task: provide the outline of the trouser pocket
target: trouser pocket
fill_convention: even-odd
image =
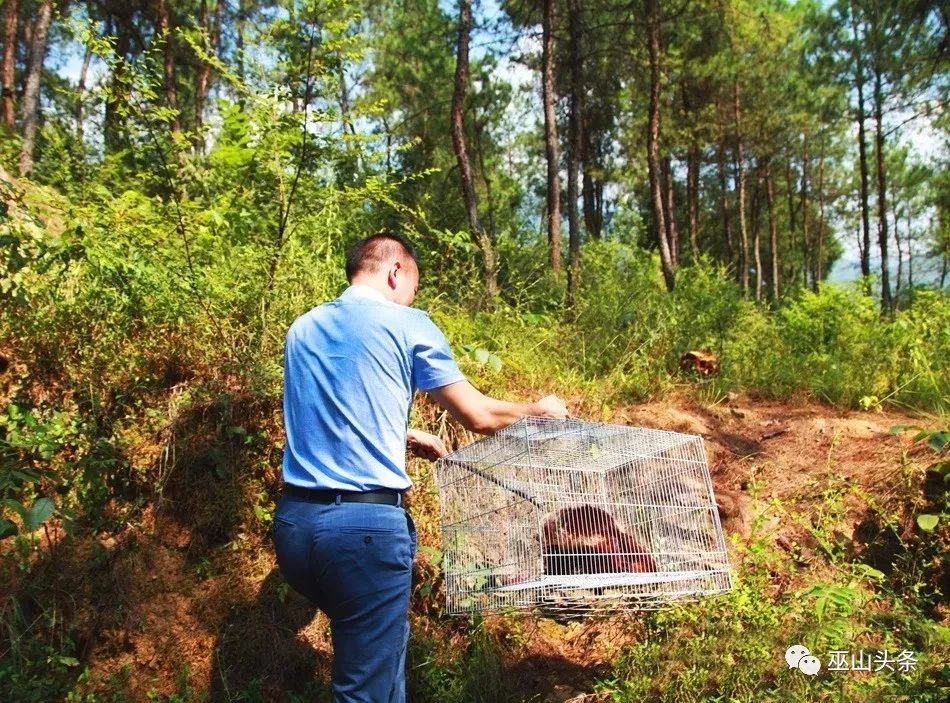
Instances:
[[[411,544],[411,557],[414,562],[417,551],[417,531],[413,520],[409,512],[405,511],[406,520]]]

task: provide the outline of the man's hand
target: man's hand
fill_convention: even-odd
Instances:
[[[564,402],[557,395],[549,395],[544,397],[532,405],[532,414],[538,416],[556,419],[565,419],[569,416],[569,412]]]
[[[432,461],[434,461],[446,455],[448,451],[441,439],[437,436],[413,429],[409,429],[407,436],[407,448],[414,456]]]

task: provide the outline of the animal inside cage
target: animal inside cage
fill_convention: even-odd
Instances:
[[[731,588],[731,573],[701,437],[671,432],[582,421],[527,417],[490,437],[483,438],[437,461],[436,478],[441,500],[443,554],[448,613],[457,614],[538,608],[581,615],[602,611],[654,609],[673,601],[725,592]]]

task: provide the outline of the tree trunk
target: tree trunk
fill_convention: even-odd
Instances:
[[[894,237],[897,253],[897,268],[895,280],[895,286],[894,293],[895,301],[899,301],[902,286],[901,283],[903,275],[903,251],[901,238],[899,233],[898,222],[898,212],[897,212],[896,204],[892,207],[894,220],[893,224],[894,228]]]
[[[236,45],[237,73],[240,82],[243,86],[246,80],[245,55],[245,37],[248,14],[248,0],[238,0],[238,5],[236,23],[236,37],[235,41]],[[238,100],[240,109],[243,111],[245,106],[245,99],[242,93]]]
[[[553,14],[554,0],[545,0],[543,9],[542,64],[542,93],[544,109],[545,147],[547,170],[547,232],[550,266],[555,275],[560,274],[561,262],[559,157],[556,117],[554,106],[555,99],[554,72]]]
[[[813,289],[817,294],[823,275],[823,263],[825,224],[824,170],[825,152],[825,141],[823,136],[819,155],[817,192],[819,215],[817,227],[817,240],[814,255]]]
[[[484,128],[488,118],[483,123],[479,118],[477,107],[473,105],[473,128],[475,140],[475,145],[479,163],[479,168],[485,190],[487,205],[488,229],[489,237],[494,241],[496,233],[494,201],[490,174],[485,162],[482,136],[484,132]],[[487,83],[490,78],[486,77],[486,91],[488,90]]]
[[[699,175],[700,157],[699,148],[693,143],[689,149],[687,156],[687,199],[689,224],[689,236],[692,258],[695,263],[699,258],[698,232],[699,228],[699,207],[698,203],[699,189]]]
[[[583,216],[586,235],[595,239],[601,239],[603,216],[603,183],[594,176],[595,168],[590,132],[590,119],[586,99],[586,78],[581,49],[583,33],[583,22],[578,5],[574,11],[577,37],[576,41],[578,56],[577,74],[578,88],[574,91],[578,94],[580,145],[581,190],[583,207]]]
[[[785,176],[787,207],[789,218],[789,236],[793,251],[795,244],[796,234],[798,230],[797,225],[795,202],[795,193],[794,180],[792,170],[791,155],[789,155],[785,164]],[[793,260],[788,262],[788,277],[793,283],[797,281],[798,273],[798,269]]]
[[[775,302],[779,301],[780,289],[780,273],[778,244],[777,225],[774,208],[774,180],[772,170],[771,161],[769,161],[766,167],[766,189],[768,212],[770,244],[772,289],[772,297]]]
[[[380,117],[381,118],[381,119],[386,137],[385,159],[386,171],[387,176],[392,175],[392,159],[393,133],[385,114]]]
[[[33,27],[32,37],[29,47],[29,65],[21,109],[23,132],[23,136],[19,164],[19,174],[26,177],[32,170],[34,145],[39,119],[40,85],[47,45],[48,31],[52,16],[53,0],[44,0],[37,12]]]
[[[647,128],[647,153],[649,184],[651,190],[654,224],[659,244],[662,270],[667,289],[671,292],[675,286],[675,271],[666,231],[658,147],[660,128],[660,109],[661,53],[659,0],[647,0],[647,12],[648,48],[650,71],[650,86],[649,109]]]
[[[568,168],[568,186],[567,199],[569,231],[569,259],[567,281],[567,307],[572,308],[575,301],[579,279],[581,233],[578,209],[579,191],[579,166],[581,147],[581,122],[583,118],[583,79],[581,59],[581,20],[578,0],[568,0],[569,44],[570,78]]]
[[[4,16],[4,46],[2,66],[0,70],[0,90],[2,90],[2,102],[0,102],[0,120],[8,129],[13,130],[15,121],[15,73],[18,15],[18,0],[7,0]]]
[[[761,177],[756,175],[754,181],[755,186],[753,191],[751,211],[751,222],[753,237],[752,251],[755,270],[755,298],[758,302],[762,299],[763,287],[763,273],[761,260],[760,227],[761,194],[760,191]]]
[[[861,217],[862,227],[862,246],[860,247],[862,276],[866,278],[867,294],[870,294],[870,235],[869,212],[869,177],[867,159],[864,96],[865,77],[863,63],[863,56],[860,50],[856,17],[853,2],[851,8],[852,33],[855,49],[855,82],[857,93],[858,148],[859,152]]]
[[[913,243],[911,225],[911,214],[909,206],[906,213],[906,231],[907,253],[908,272],[907,283],[909,291],[913,295],[914,282],[913,281]]]
[[[78,80],[76,102],[74,109],[74,114],[76,122],[76,137],[81,146],[84,139],[84,98],[89,68],[91,63],[92,53],[91,47],[87,46],[84,52],[84,56]]]
[[[203,35],[208,37],[208,52],[211,57],[216,55],[220,38],[222,19],[223,0],[216,0],[213,27],[209,22],[209,18],[207,6],[207,0],[200,0],[200,15],[199,20]],[[211,71],[211,63],[202,60],[199,64],[196,75],[195,102],[195,111],[196,127],[200,128],[203,124],[203,118],[209,86]],[[243,27],[242,29],[241,41],[243,45]],[[202,145],[204,139],[200,137]]]
[[[733,83],[733,104],[736,134],[735,164],[738,202],[738,216],[740,232],[741,251],[740,262],[740,277],[743,293],[747,298],[749,293],[749,245],[745,212],[745,196],[744,150],[741,121],[740,89],[738,79]]]
[[[800,208],[802,220],[802,263],[803,283],[804,287],[808,288],[808,274],[810,254],[809,227],[809,221],[807,207],[809,162],[810,156],[809,152],[807,134],[803,139],[802,164],[802,175],[800,187]]]
[[[120,149],[123,145],[123,137],[120,127],[119,110],[125,99],[127,88],[127,73],[128,69],[126,61],[130,50],[130,34],[128,28],[123,21],[119,21],[114,17],[109,17],[105,34],[116,36],[116,43],[115,56],[118,60],[115,65],[105,106],[105,114],[103,130],[103,139],[106,153],[111,153]]]
[[[725,136],[724,133],[717,147],[717,156],[718,174],[721,193],[721,207],[724,229],[727,258],[730,264],[733,265],[735,255],[732,231],[732,227],[728,197],[728,185],[725,161]]]
[[[700,153],[695,132],[692,128],[689,132],[689,145],[687,151],[687,166],[686,189],[688,224],[688,230],[691,254],[691,259],[694,263],[699,257],[698,234],[698,174],[700,162]],[[685,124],[690,124],[695,118],[692,114],[688,81],[684,78],[681,82],[681,90],[683,110],[683,120]]]
[[[177,104],[177,95],[173,41],[171,31],[168,8],[166,0],[158,0],[157,6],[158,20],[158,31],[163,43],[163,55],[164,89],[166,106],[170,108],[173,112],[170,122],[170,127],[173,133],[179,133],[182,129]]]
[[[582,190],[585,228],[588,235],[595,239],[600,239],[602,235],[603,223],[603,182],[593,176],[594,167],[591,161],[588,130],[585,125],[582,129],[582,141],[585,145],[582,150],[582,165],[583,169]]]
[[[585,101],[582,111],[581,133],[582,147],[581,151],[583,211],[586,234],[595,239],[600,239],[602,235],[603,219],[603,182],[594,175],[596,167],[590,136],[589,116]]]
[[[874,70],[874,108],[876,151],[876,160],[878,199],[879,243],[881,254],[881,302],[883,311],[889,311],[894,307],[890,287],[888,265],[888,252],[887,243],[888,235],[886,189],[886,179],[884,157],[885,139],[883,129],[883,81],[882,72],[879,66],[875,65]]]
[[[495,254],[491,240],[478,224],[477,205],[471,166],[465,141],[463,118],[468,72],[470,34],[472,21],[471,0],[460,0],[459,22],[457,56],[451,114],[451,135],[460,175],[462,192],[472,237],[481,251],[483,262],[483,272],[486,294],[491,302],[498,296],[498,287]]]
[[[859,226],[856,232],[855,240],[857,247],[859,251],[859,257],[863,258],[864,254],[864,250],[862,238],[862,234],[860,226]]]
[[[664,199],[665,234],[667,238],[674,268],[679,266],[679,239],[675,216],[675,209],[674,186],[672,171],[671,157],[667,156],[663,159],[661,168],[663,177]]]
[[[341,114],[342,130],[344,137],[348,132],[351,137],[356,137],[356,130],[351,117],[351,109],[349,93],[349,89],[346,81],[345,66],[343,62],[340,62],[338,68],[338,75],[340,86],[339,96],[338,96]],[[354,139],[352,142],[345,140],[347,152],[355,155],[355,166],[357,172],[362,172],[363,168],[363,164],[362,153]],[[348,166],[346,171],[350,171],[350,167]],[[353,174],[349,172],[350,178]]]
[[[355,126],[352,121],[350,115],[350,105],[349,92],[346,80],[344,63],[340,62],[338,69],[338,76],[340,83],[339,103],[341,111],[342,127],[344,133],[349,132],[351,136],[356,136]]]

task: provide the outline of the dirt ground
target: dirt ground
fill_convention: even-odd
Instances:
[[[55,556],[52,568],[61,574],[87,573],[80,591],[62,595],[80,637],[78,654],[91,668],[94,682],[121,681],[130,699],[147,700],[149,690],[171,695],[186,679],[192,689],[209,691],[211,701],[230,700],[239,692],[255,691],[263,700],[280,700],[289,688],[300,690],[302,681],[328,678],[331,654],[327,620],[282,583],[269,544],[259,536],[239,534],[229,543],[195,557],[195,522],[172,510],[156,512],[148,508],[136,525],[118,534],[100,534],[96,541]],[[715,405],[702,405],[691,399],[636,404],[615,411],[613,422],[703,435],[725,530],[747,539],[757,507],[772,498],[805,506],[816,499],[815,483],[833,473],[884,500],[899,493],[902,479],[902,463],[915,458],[908,436],[891,435],[892,425],[914,423],[915,419],[895,412],[849,412],[809,403],[759,401],[739,396]],[[527,617],[519,624],[517,654],[504,664],[512,685],[551,701],[594,701],[589,685],[608,673],[611,659],[638,630],[635,617],[558,622]],[[420,552],[412,620],[417,636],[449,637],[464,641],[466,623],[434,617],[439,607],[424,585],[438,573]],[[431,519],[421,521],[421,543],[432,541],[438,525]],[[432,511],[431,497],[414,501],[419,512]],[[790,537],[776,526],[774,537],[779,544]],[[503,624],[489,618],[484,626],[499,629]]]

